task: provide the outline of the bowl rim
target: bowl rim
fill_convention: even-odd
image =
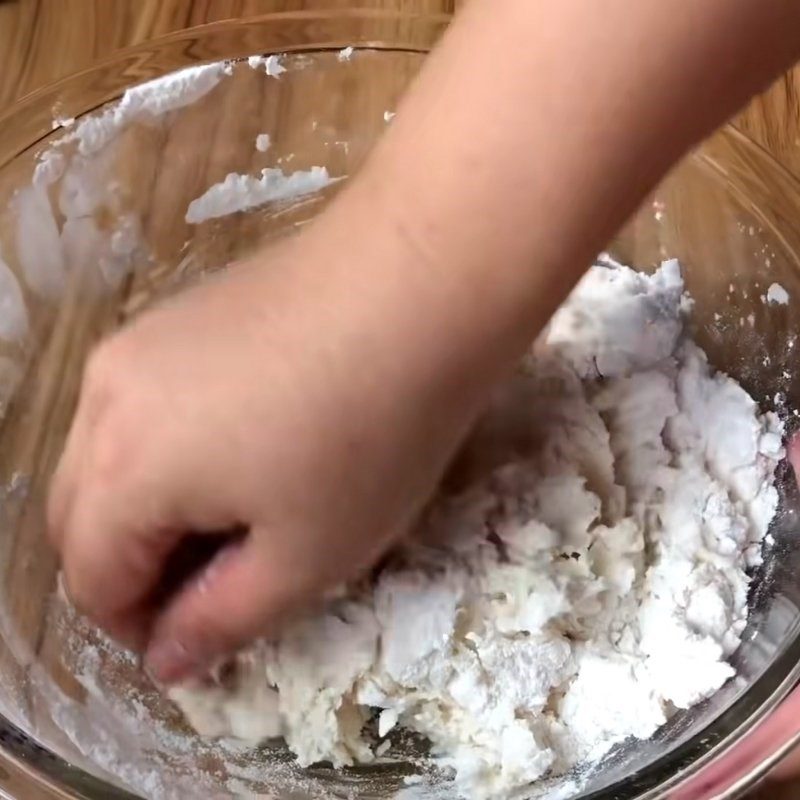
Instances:
[[[0,113],[0,169],[27,150],[38,145],[60,127],[53,119],[57,112],[66,111],[64,118],[78,118],[118,98],[124,89],[116,88],[98,92],[90,103],[63,99],[78,84],[90,84],[113,68],[118,77],[130,74],[123,87],[130,88],[188,66],[241,60],[255,53],[272,54],[287,54],[311,51],[335,51],[345,47],[425,54],[430,50],[454,16],[450,13],[430,13],[368,8],[312,9],[265,13],[242,19],[226,19],[168,33],[129,47],[122,48],[87,67],[59,78],[21,96]],[[261,47],[246,46],[205,59],[187,58],[183,48],[220,34],[240,32],[244,30],[254,32],[261,41]],[[279,27],[291,24],[304,25],[312,22],[330,29],[324,37],[315,36],[301,43],[281,41]],[[401,22],[408,32],[387,37],[384,32]],[[358,29],[338,30],[339,26],[355,22],[362,24]],[[148,65],[147,56],[157,54],[165,59]],[[41,109],[44,105],[48,110],[46,121],[42,119]]]
[[[358,49],[427,53],[452,19],[452,14],[350,8],[334,10],[313,9],[268,13],[245,19],[229,19],[179,30],[115,52],[89,67],[63,77],[21,97],[0,114],[0,133],[0,150],[0,169],[53,134],[52,114],[62,102],[70,103],[63,109],[76,119],[120,97],[125,89],[188,66],[242,59],[255,52],[268,54],[329,51],[352,45]],[[729,800],[757,782],[800,742],[800,722],[787,724],[800,704],[800,639],[796,635],[774,663],[787,663],[784,677],[737,727],[728,732],[716,745],[690,758],[681,769],[664,771],[679,754],[696,750],[704,729],[651,762],[637,776],[643,785],[638,800]],[[19,775],[32,782],[47,800],[102,797],[111,800],[136,800],[137,795],[93,775],[43,747],[10,719],[0,713],[0,791],[19,789]],[[726,137],[759,159],[800,196],[800,179],[759,144],[729,123],[714,136]],[[239,34],[245,31],[254,34],[232,52],[197,59],[190,46],[214,37]],[[300,43],[279,42],[282,25],[313,22],[328,26],[329,34]],[[392,22],[415,25],[417,40],[408,33],[388,37],[383,32]],[[87,86],[96,87],[90,102],[80,103],[71,96]],[[584,799],[599,800],[619,790],[613,783]],[[100,80],[112,70],[121,83],[111,88]],[[723,716],[743,701],[746,692],[734,699]],[[344,23],[363,23],[345,36]],[[709,166],[722,176],[724,172],[711,162]],[[765,679],[763,673],[753,686]]]

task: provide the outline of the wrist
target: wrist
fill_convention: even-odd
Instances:
[[[402,327],[407,337],[425,339],[430,354],[451,363],[461,355],[472,364],[479,359],[482,350],[491,351],[492,360],[496,359],[506,327],[522,313],[522,298],[512,290],[514,267],[465,251],[461,237],[449,233],[462,225],[469,225],[468,219],[455,223],[453,215],[456,210],[444,203],[432,212],[423,204],[413,202],[415,194],[421,187],[403,177],[386,158],[368,166],[341,198],[342,203],[338,210],[340,234],[353,254],[350,267],[354,271],[363,271],[368,296]]]

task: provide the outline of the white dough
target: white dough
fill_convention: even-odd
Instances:
[[[398,725],[427,736],[439,765],[451,769],[464,797],[495,798],[583,763],[596,762],[627,737],[648,738],[674,713],[714,694],[735,672],[726,661],[738,645],[747,620],[748,569],[760,560],[760,545],[779,502],[773,474],[782,454],[780,425],[774,414],[761,415],[754,401],[733,380],[711,370],[701,349],[682,337],[685,302],[679,266],[673,260],[650,277],[617,265],[594,267],[559,312],[476,435],[479,453],[462,491],[438,498],[400,557],[380,574],[375,585],[331,602],[326,613],[293,626],[280,640],[242,657],[241,688],[173,693],[199,733],[246,736],[254,740],[281,732],[302,765],[329,759],[336,766],[368,762],[387,747],[361,729],[377,708],[379,737]]]
[[[202,195],[190,203],[185,218],[189,224],[199,224],[208,220],[259,207],[268,203],[293,199],[322,190],[334,181],[324,167],[314,166],[309,171],[299,170],[287,175],[280,168],[263,168],[259,176],[229,173],[223,181],[213,185]]]
[[[788,305],[790,297],[788,293],[784,287],[777,283],[772,283],[768,288],[766,295],[766,299],[768,303],[773,304]]]

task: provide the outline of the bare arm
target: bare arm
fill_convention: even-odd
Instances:
[[[664,174],[685,153],[800,57],[800,7],[789,0],[705,0],[678,6],[658,0],[608,0],[600,4],[576,0],[548,2],[525,0],[473,0],[459,17],[408,96],[391,131],[351,194],[354,206],[360,194],[366,202],[354,215],[370,221],[376,207],[422,257],[432,293],[444,287],[452,315],[463,309],[465,342],[471,357],[483,342],[505,334],[513,351],[526,346],[591,261]]]

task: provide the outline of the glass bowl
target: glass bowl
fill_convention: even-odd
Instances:
[[[343,184],[338,180],[307,196],[281,195],[247,212],[193,223],[185,220],[189,204],[230,173],[257,175],[266,167],[290,174],[324,166],[332,179],[352,177],[391,118],[399,98],[447,23],[447,17],[373,12],[309,12],[209,25],[139,47],[22,100],[0,119],[0,311],[0,767],[0,793],[19,799],[161,797],[393,797],[420,768],[411,746],[408,761],[337,772],[323,766],[300,771],[284,748],[274,743],[253,751],[197,739],[149,684],[136,663],[71,614],[58,593],[58,563],[44,536],[43,507],[47,484],[67,431],[86,354],[95,341],[156,298],[251,251],[260,241],[293,232],[313,218]],[[800,386],[792,368],[800,320],[800,188],[793,178],[746,138],[729,127],[712,138],[675,169],[608,249],[618,260],[649,270],[665,257],[680,258],[694,303],[693,332],[716,366],[733,375],[767,408],[776,408],[792,427]],[[782,507],[771,532],[775,540],[754,583],[751,621],[735,660],[739,675],[707,703],[675,717],[653,740],[620,747],[586,779],[580,798],[702,800],[739,797],[800,739],[800,697],[788,700],[800,673],[800,551],[795,545],[798,496],[788,467],[781,475]],[[177,69],[220,61],[181,102],[136,106],[123,114],[101,107],[135,85]],[[787,305],[766,303],[764,297],[775,282],[791,296]],[[447,785],[426,787],[416,784],[414,797],[448,797]],[[107,126],[92,138],[82,123],[89,112]],[[284,53],[278,62],[247,56]]]

